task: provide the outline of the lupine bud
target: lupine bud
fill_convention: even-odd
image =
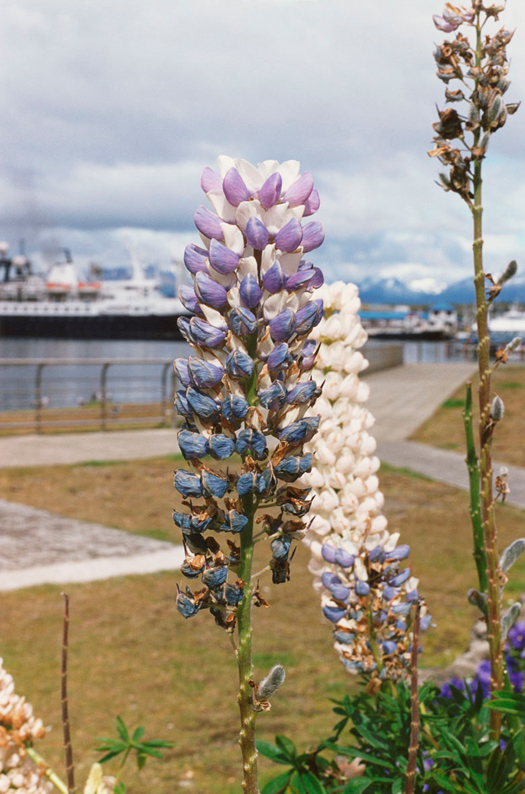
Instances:
[[[248,274],[241,281],[239,289],[241,299],[245,306],[252,310],[260,301],[262,296],[262,291],[256,278],[252,274]]]
[[[296,218],[292,218],[275,236],[275,244],[277,248],[284,252],[290,253],[296,250],[301,243],[303,232],[302,228],[299,222]]]
[[[499,422],[503,418],[505,410],[503,401],[500,397],[496,395],[493,399],[490,412],[490,416],[494,423]]]
[[[199,303],[193,287],[186,285],[182,285],[178,291],[179,298],[181,302],[189,312],[202,314],[202,310]]]
[[[271,669],[269,673],[261,682],[257,690],[256,700],[261,701],[259,702],[269,701],[284,682],[286,677],[284,667],[281,665],[276,665]]]
[[[240,337],[247,337],[257,329],[257,320],[254,314],[245,307],[237,307],[229,313],[229,323],[232,329],[233,333]]]
[[[269,240],[269,235],[267,230],[263,223],[258,218],[252,217],[248,221],[245,231],[246,238],[248,245],[252,247],[254,250],[263,251]]]
[[[261,204],[265,209],[269,209],[278,203],[281,195],[282,185],[282,178],[279,173],[275,173],[266,179],[259,192],[259,200]]]
[[[209,255],[210,263],[214,270],[223,275],[229,274],[233,272],[238,268],[240,257],[233,251],[213,238],[210,242]]]
[[[246,353],[240,350],[234,350],[227,356],[225,367],[229,376],[237,380],[245,379],[250,377],[253,371],[254,363],[251,357]]]
[[[197,272],[195,279],[195,291],[199,300],[211,307],[217,309],[223,308],[227,303],[227,290],[220,284],[215,281],[209,276],[202,272]]]
[[[268,270],[263,277],[263,286],[269,293],[275,294],[279,292],[283,289],[285,281],[285,277],[281,267],[277,260]]]
[[[207,250],[191,244],[186,247],[184,253],[184,263],[189,272],[195,274],[200,271],[206,272],[206,260],[208,256]]]
[[[507,266],[505,270],[499,278],[497,284],[502,285],[508,281],[516,274],[517,270],[517,262],[513,259]]]
[[[220,219],[213,213],[204,206],[200,205],[195,212],[194,220],[197,228],[205,237],[212,239],[223,240],[224,238],[224,233],[222,229]]]

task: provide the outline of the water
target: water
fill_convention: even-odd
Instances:
[[[55,358],[62,359],[83,358],[129,358],[130,363],[125,365],[112,365],[107,372],[107,385],[108,399],[117,402],[130,402],[144,404],[161,401],[164,388],[170,389],[171,366],[166,372],[161,364],[133,364],[133,359],[162,359],[169,362],[178,356],[188,356],[189,348],[186,343],[174,341],[94,340],[76,340],[16,338],[0,338],[0,358]],[[100,393],[101,365],[72,365],[58,367],[46,366],[42,372],[41,397],[47,407],[71,407],[98,397]],[[0,410],[31,408],[35,403],[35,386],[36,366],[12,367],[0,367]],[[435,363],[463,357],[451,342],[410,342],[384,342],[383,344],[404,344],[404,363]],[[377,346],[383,343],[374,340],[373,345]]]

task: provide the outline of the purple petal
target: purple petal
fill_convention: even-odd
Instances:
[[[314,269],[309,269],[307,270],[299,271],[286,279],[286,290],[293,291],[304,285],[308,283],[315,274]]]
[[[202,205],[199,205],[195,213],[194,220],[197,229],[206,237],[221,240],[224,238],[224,234],[221,225],[220,219],[208,209]]]
[[[210,263],[215,270],[222,275],[226,275],[236,270],[239,264],[240,257],[233,251],[213,238],[210,243],[209,254]]]
[[[234,206],[237,207],[241,202],[249,200],[250,194],[246,185],[236,168],[230,168],[226,174],[223,181],[223,191],[229,203]]]
[[[458,24],[454,25],[447,22],[443,17],[438,15],[434,15],[433,20],[436,27],[440,30],[444,32],[452,32],[456,30],[459,26]]]
[[[282,176],[278,173],[274,173],[265,181],[259,192],[259,201],[266,210],[277,204],[280,198],[282,187]]]
[[[210,168],[206,167],[203,171],[201,177],[201,184],[202,190],[206,193],[212,191],[222,191],[222,180],[220,176]]]
[[[308,334],[317,323],[318,321],[318,314],[319,308],[316,301],[310,301],[299,310],[298,310],[295,317],[297,334],[302,335]]]
[[[283,288],[285,277],[279,262],[277,261],[268,269],[263,278],[263,287],[269,292],[273,294],[277,293]]]
[[[271,319],[269,324],[271,337],[275,343],[288,340],[291,337],[295,330],[295,320],[293,312],[288,308],[286,308],[275,317]]]
[[[330,563],[335,563],[337,549],[333,546],[328,544],[323,544],[322,549],[322,555],[325,560]]]
[[[200,271],[207,271],[206,263],[206,259],[208,256],[208,252],[204,249],[192,244],[186,246],[184,253],[184,263],[189,272],[195,274]]]
[[[202,314],[202,311],[193,287],[188,285],[182,285],[178,291],[180,301],[189,311],[195,314]]]
[[[296,218],[292,218],[277,234],[275,237],[275,244],[277,248],[286,253],[290,253],[296,250],[301,243],[303,232],[300,223]]]
[[[303,228],[302,245],[305,253],[317,248],[323,243],[325,237],[322,225],[318,222],[310,222]]]
[[[320,198],[319,193],[317,189],[313,189],[309,197],[305,203],[305,211],[304,209],[303,217],[309,216],[315,213],[319,209],[320,205]]]
[[[200,300],[213,308],[218,309],[222,308],[227,302],[227,291],[223,286],[219,284],[206,274],[198,271],[195,278],[195,292]]]
[[[263,250],[268,243],[269,236],[265,225],[257,217],[250,217],[246,226],[245,232],[247,243],[255,250]]]
[[[262,297],[262,293],[257,280],[252,274],[247,274],[242,280],[240,284],[239,291],[241,299],[245,306],[251,309],[257,305]]]
[[[310,282],[310,287],[316,289],[320,287],[324,284],[324,275],[321,269],[317,267],[314,268],[315,273]]]
[[[312,176],[309,172],[305,172],[295,181],[285,193],[283,197],[283,201],[287,201],[290,207],[294,207],[304,204],[312,192],[314,183]]]

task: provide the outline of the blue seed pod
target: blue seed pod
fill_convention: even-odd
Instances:
[[[269,325],[271,338],[275,342],[285,342],[290,340],[296,330],[295,317],[291,309],[286,308],[270,320]]]
[[[228,421],[234,423],[243,420],[246,416],[249,406],[245,398],[237,395],[229,395],[223,399],[221,403],[221,412],[223,417]]]
[[[202,581],[209,589],[214,590],[222,586],[226,581],[228,573],[228,567],[224,564],[219,566],[213,566],[206,569],[202,577]]]
[[[396,604],[391,607],[392,612],[396,615],[404,616],[408,616],[411,611],[411,604],[407,603],[403,603],[399,604]]]
[[[253,275],[249,273],[242,280],[239,286],[239,295],[244,305],[250,309],[255,307],[260,302],[263,293],[259,286],[258,280]]]
[[[272,470],[270,466],[261,473],[256,475],[256,491],[259,495],[266,496],[270,495],[275,490],[277,482]]]
[[[272,385],[258,394],[260,403],[263,407],[276,412],[282,408],[286,401],[287,391],[283,383],[279,380],[275,380]]]
[[[219,416],[219,408],[216,402],[211,397],[202,394],[192,387],[190,386],[187,390],[186,394],[188,402],[195,414],[204,421],[216,421]]]
[[[174,523],[180,528],[184,530],[191,531],[191,517],[189,514],[181,513],[175,510],[172,515]]]
[[[208,442],[201,434],[189,431],[189,430],[184,429],[179,431],[178,436],[178,441],[180,449],[185,459],[198,459],[204,457],[208,454]]]
[[[405,544],[397,547],[393,550],[386,553],[386,559],[391,560],[395,560],[400,561],[405,559],[409,556],[410,552],[410,547]]]
[[[336,641],[342,644],[350,644],[354,641],[355,633],[350,632],[338,631],[334,631],[333,636]]]
[[[397,645],[395,642],[391,641],[386,641],[382,643],[382,647],[383,655],[388,656],[394,654],[397,650]]]
[[[229,312],[228,319],[231,330],[238,336],[246,338],[257,330],[257,319],[253,313],[246,308],[242,307],[236,307]]]
[[[329,544],[325,543],[322,547],[322,556],[324,560],[335,565],[337,548]]]
[[[180,569],[182,574],[188,578],[192,579],[197,577],[203,572],[204,564],[200,569],[196,569],[192,568],[188,562],[185,560]]]
[[[339,622],[346,614],[346,610],[339,607],[324,606],[322,610],[324,615],[330,622],[335,623]]]
[[[256,472],[246,472],[240,476],[237,482],[236,488],[239,496],[243,496],[253,491],[255,487],[256,479]]]
[[[206,389],[211,388],[221,382],[224,371],[222,367],[213,364],[199,359],[190,355],[188,362],[188,372],[193,386],[198,389],[202,388]]]
[[[202,487],[199,477],[185,470],[180,469],[176,471],[174,478],[174,485],[181,495],[186,498],[192,496],[198,497],[202,496]]]
[[[317,326],[318,320],[319,306],[315,301],[311,301],[297,311],[295,318],[296,332],[299,336],[303,336],[309,333],[316,324]]]
[[[292,405],[303,405],[311,402],[318,397],[321,391],[318,387],[314,380],[299,383],[288,393],[287,402]]]
[[[355,557],[343,548],[337,548],[335,555],[335,563],[339,565],[344,568],[350,568],[354,565]]]
[[[192,318],[189,325],[192,341],[202,347],[207,347],[213,349],[220,348],[224,343],[226,336],[226,331],[221,328],[217,328],[206,321],[199,318]]]
[[[226,360],[226,370],[229,376],[237,380],[243,380],[250,377],[254,368],[254,360],[247,354],[240,350],[233,350],[228,356]]]
[[[225,521],[219,530],[224,531],[239,533],[242,531],[249,521],[248,517],[232,509],[225,514]]]
[[[321,580],[324,587],[328,589],[334,584],[342,584],[341,579],[336,575],[330,572],[324,572],[322,575]]]
[[[184,358],[177,358],[174,362],[174,369],[178,379],[183,386],[186,387],[190,384],[190,378],[188,368],[188,360]]]
[[[364,581],[357,579],[355,583],[355,592],[357,596],[363,597],[368,595],[370,591],[370,587],[368,583]]]
[[[186,392],[181,390],[176,392],[175,402],[176,412],[180,415],[190,419],[194,418],[193,417],[193,412],[191,407],[187,399]]]
[[[237,606],[243,598],[244,594],[243,589],[234,584],[226,583],[224,590],[224,598],[227,604],[231,606]]]
[[[183,539],[185,544],[190,551],[195,554],[207,554],[207,544],[205,538],[201,534],[183,529]]]
[[[291,543],[291,537],[288,535],[284,535],[271,541],[271,549],[273,558],[279,560],[284,560],[288,559]]]
[[[411,574],[410,568],[406,568],[395,576],[389,581],[390,586],[394,587],[398,587],[402,585],[406,581],[410,578]]]
[[[289,366],[294,361],[289,351],[288,344],[284,342],[275,346],[267,359],[267,364],[270,371],[276,371],[281,370]]]
[[[236,439],[236,447],[237,451],[240,455],[244,455],[248,450],[252,450],[256,459],[261,460],[267,455],[267,450],[266,439],[263,433],[252,428],[247,428],[239,432]]]
[[[431,615],[428,614],[421,618],[420,623],[420,629],[423,631],[427,631],[431,624]]]
[[[203,492],[205,497],[223,498],[228,490],[229,484],[228,480],[218,475],[206,470],[203,470],[201,476],[202,486]]]
[[[223,460],[229,458],[235,451],[235,442],[230,438],[222,434],[211,435],[208,441],[209,450],[211,455],[216,459]]]
[[[179,613],[185,618],[189,618],[194,616],[201,609],[201,604],[196,605],[193,599],[189,597],[180,591],[179,591],[176,598],[176,607]]]
[[[333,598],[339,601],[347,601],[349,597],[350,593],[350,589],[341,584],[333,584],[330,588]]]
[[[395,588],[389,585],[384,585],[383,590],[383,598],[388,601],[390,601],[398,595],[398,590]]]

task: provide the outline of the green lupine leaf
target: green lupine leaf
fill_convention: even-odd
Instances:
[[[500,568],[503,572],[507,572],[525,550],[525,538],[519,538],[512,542],[502,553],[499,564]]]
[[[283,753],[287,756],[290,761],[294,762],[297,756],[297,751],[295,746],[292,740],[287,737],[278,734],[275,738],[276,743]]]
[[[525,695],[518,693],[508,693],[506,692],[501,694],[495,694],[492,699],[486,703],[487,708],[503,713],[513,714],[525,719]]]
[[[113,788],[114,794],[125,794],[126,792],[126,788],[125,783],[121,781],[115,785],[114,790]]]
[[[110,752],[100,759],[99,759],[98,763],[103,764],[115,757],[116,757],[123,751],[119,751],[117,752]]]
[[[116,720],[117,726],[117,730],[119,734],[124,741],[129,744],[130,739],[128,731],[121,717],[117,716]]]
[[[271,759],[276,763],[288,765],[290,761],[278,747],[268,742],[260,740],[256,740],[256,748],[260,754]]]
[[[520,616],[522,606],[520,602],[515,602],[502,614],[500,622],[501,624],[502,643],[506,640],[509,631]]]
[[[305,773],[301,773],[301,777],[305,790],[307,794],[326,794],[325,788],[320,782],[313,774],[314,773],[308,771]]]
[[[349,781],[346,785],[341,794],[361,794],[365,791],[375,782],[373,779],[362,777],[358,777]]]
[[[135,730],[133,734],[132,739],[133,742],[137,742],[141,739],[145,732],[145,728],[141,726],[140,726],[135,729]]]
[[[265,786],[262,791],[262,794],[284,794],[288,786],[288,784],[291,774],[291,770],[290,772],[284,773],[275,778],[267,784]]]

